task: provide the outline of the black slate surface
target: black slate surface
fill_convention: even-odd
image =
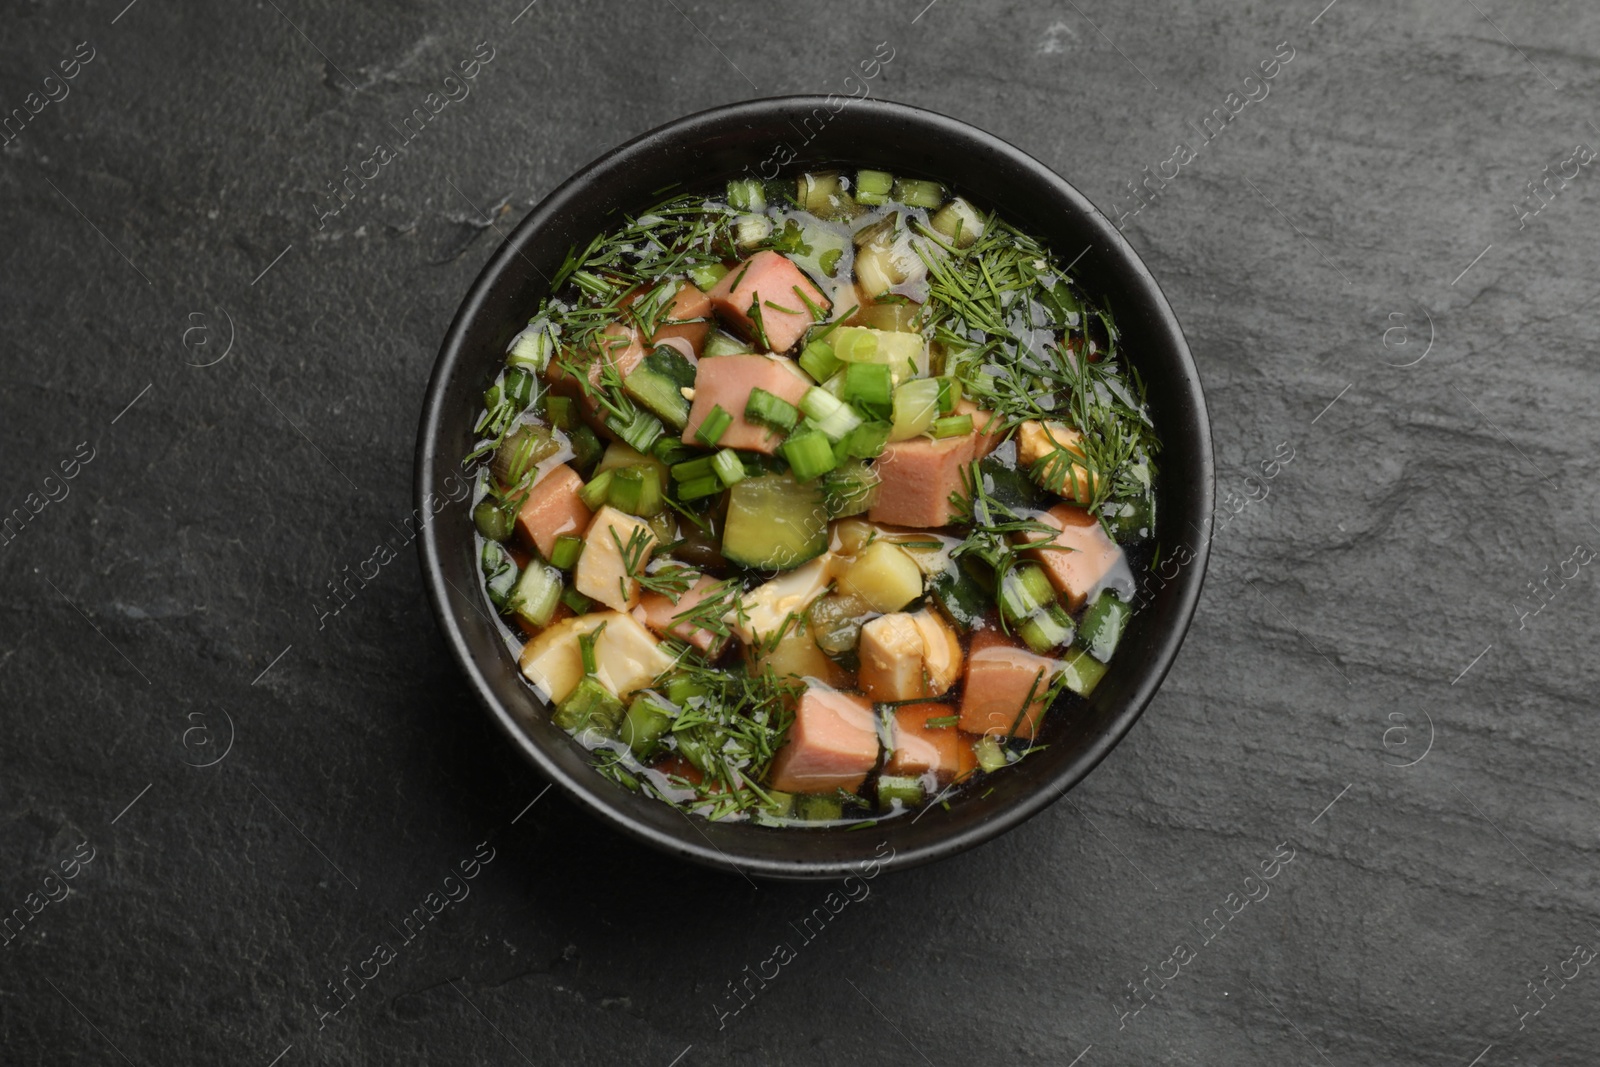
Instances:
[[[0,909],[24,909],[0,946],[0,1059],[7,1063],[620,1063],[1545,1064],[1594,1062],[1599,999],[1593,701],[1596,285],[1593,109],[1600,14],[1571,0],[1288,3],[633,4],[547,0],[482,4],[46,2],[8,4],[0,50],[0,110],[40,105],[0,148],[3,510],[42,508],[1,546],[0,688],[8,715],[0,789]],[[1169,681],[1129,739],[1069,798],[1006,837],[949,862],[864,883],[821,925],[829,886],[749,884],[655,857],[579,816],[511,755],[446,659],[409,546],[335,616],[327,584],[407,536],[413,432],[427,373],[446,322],[504,228],[600,150],[680,114],[752,95],[837,91],[880,40],[895,50],[871,92],[956,115],[1020,144],[1116,214],[1134,209],[1127,187],[1187,145],[1197,153],[1126,226],[1184,323],[1209,391],[1225,513],[1195,627]],[[321,197],[482,46],[478,76],[335,216]],[[402,924],[465,861],[470,893],[405,940]],[[1202,149],[1204,119],[1247,90],[1257,95]],[[376,973],[336,1015],[330,989],[350,967]],[[1292,51],[1265,87],[1244,77]]]

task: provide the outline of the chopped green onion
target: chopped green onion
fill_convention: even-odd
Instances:
[[[636,451],[646,453],[650,452],[656,441],[664,434],[665,430],[661,420],[647,411],[636,407],[630,419],[623,420],[614,415],[607,418],[605,426]]]
[[[1029,618],[1042,608],[1055,603],[1056,594],[1043,568],[1034,563],[1025,563],[1009,569],[999,582],[998,599],[1002,611],[1010,622],[1019,623]]]
[[[935,419],[931,426],[932,434],[935,439],[967,435],[973,432],[973,420],[970,414]]]
[[[958,377],[938,377],[939,387],[939,414],[948,415],[952,414],[962,398],[963,393],[961,381]]]
[[[820,383],[825,381],[837,372],[843,364],[837,357],[831,344],[825,341],[818,340],[808,343],[800,355],[798,362],[801,368],[816,381]]]
[[[715,473],[712,463],[713,456],[702,456],[672,465],[670,472],[673,479],[679,482],[689,482]]]
[[[575,588],[568,586],[561,595],[560,602],[571,610],[576,615],[582,615],[588,613],[594,604],[589,598],[578,592]]]
[[[707,447],[714,447],[732,423],[732,417],[719,405],[714,405],[696,431],[695,438]]]
[[[565,431],[570,431],[576,426],[578,417],[575,401],[570,397],[552,393],[545,395],[544,406],[546,417],[552,426]]]
[[[695,450],[675,437],[665,435],[654,444],[651,455],[670,467],[684,461],[696,455]]]
[[[890,440],[898,441],[921,435],[929,429],[938,412],[939,385],[936,379],[923,378],[907,381],[895,389],[893,407],[893,429]]]
[[[677,496],[680,501],[690,501],[711,496],[723,490],[724,486],[720,478],[713,473],[687,481],[679,482],[677,488]]]
[[[687,270],[688,277],[696,287],[704,291],[711,289],[718,281],[728,273],[728,268],[718,263],[708,263]]]
[[[1058,603],[1051,603],[1025,622],[1020,629],[1020,635],[1031,650],[1042,656],[1071,641],[1074,635],[1074,628],[1070,617]]]
[[[784,457],[790,465],[794,478],[802,483],[833,470],[837,463],[829,436],[820,429],[811,429],[790,436],[781,447]]]
[[[723,485],[730,487],[746,477],[746,471],[742,460],[736,451],[724,448],[711,459],[711,466]]]
[[[652,464],[613,468],[610,472],[613,476],[607,495],[608,503],[620,510],[641,517],[648,518],[660,513],[663,507],[659,468]]]
[[[822,387],[812,387],[802,398],[799,406],[811,425],[825,434],[832,440],[837,441],[850,431],[861,424],[863,420],[854,410]]]
[[[561,572],[537,560],[532,560],[522,571],[517,584],[507,602],[506,608],[534,626],[543,627],[550,622],[558,604],[563,585]]]
[[[944,189],[939,183],[931,181],[900,178],[894,182],[892,194],[894,200],[912,207],[937,208],[944,202]]]
[[[544,371],[554,350],[554,343],[547,327],[525,332],[517,339],[507,358],[507,363],[515,367],[525,368],[536,374]]]
[[[778,432],[787,433],[793,430],[799,418],[799,412],[792,404],[764,389],[757,387],[751,390],[743,416],[749,421]]]
[[[986,735],[973,745],[973,750],[980,768],[986,772],[992,773],[1006,766],[1008,762],[1006,751],[993,736]]]
[[[506,372],[503,381],[503,395],[520,409],[526,408],[533,398],[536,387],[536,377],[527,370],[520,367],[513,367]]]
[[[905,808],[921,804],[924,798],[924,792],[920,779],[913,777],[882,775],[878,779],[877,790],[880,809],[887,810],[893,807],[895,801],[899,801]]]
[[[559,535],[553,544],[549,562],[560,570],[571,571],[576,564],[584,548],[584,539],[573,535]]]
[[[875,206],[885,203],[893,186],[893,177],[889,172],[876,170],[861,170],[856,173],[855,198],[859,203]]]
[[[766,200],[762,183],[754,179],[735,179],[729,181],[727,189],[727,200],[730,206],[741,211],[757,212],[766,210]]]
[[[609,489],[614,476],[614,470],[607,470],[599,473],[587,483],[579,493],[580,500],[592,511],[596,511],[607,502]]]
[[[591,631],[580,635],[578,639],[581,661],[585,675],[590,676],[594,675],[598,669],[595,647],[596,633]]]
[[[887,365],[875,363],[852,363],[847,365],[842,399],[859,409],[863,414],[882,419],[889,418],[894,406],[891,371]]]

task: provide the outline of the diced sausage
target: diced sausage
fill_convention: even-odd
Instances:
[[[1050,686],[1056,666],[1055,661],[1035,654],[1017,642],[994,629],[984,629],[975,633],[968,656],[960,712],[960,729],[968,733],[1034,738],[1040,718],[1046,709],[1043,698]]]
[[[911,527],[940,527],[956,521],[958,514],[951,500],[952,494],[965,496],[964,472],[975,459],[976,433],[943,439],[914,438],[889,444],[874,466],[881,480],[877,498],[869,513],[871,521]]]
[[[806,300],[825,313],[831,306],[829,300],[793,262],[775,251],[765,250],[757,253],[732,269],[708,294],[717,312],[747,338],[760,340],[750,309],[754,303],[760,307],[761,330],[771,351],[780,353],[789,351],[815,320]]]
[[[535,483],[517,514],[516,528],[524,542],[535,547],[545,559],[550,559],[556,538],[563,535],[583,535],[592,518],[592,513],[578,495],[584,484],[580,476],[567,465],[561,464],[548,471]]]
[[[698,364],[691,411],[681,439],[686,443],[699,444],[696,433],[713,408],[720,406],[733,420],[715,444],[717,448],[729,447],[773,454],[782,438],[765,427],[745,420],[744,413],[751,391],[759,387],[796,406],[811,385],[788,359],[757,354],[737,354],[703,359]]]
[[[812,686],[799,698],[786,742],[773,761],[769,782],[775,790],[799,793],[830,793],[838,789],[856,791],[878,759],[879,743],[872,705],[862,697]]]
[[[1035,559],[1043,566],[1055,588],[1066,597],[1070,610],[1075,611],[1082,607],[1088,596],[1123,559],[1123,551],[1105,532],[1098,520],[1086,510],[1070,504],[1061,504],[1038,516],[1038,520],[1062,531],[1049,541],[1046,534],[1036,532],[1019,535],[1019,539],[1039,546],[1026,550],[1026,554]]]

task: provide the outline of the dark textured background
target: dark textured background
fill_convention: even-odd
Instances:
[[[823,1063],[1542,1064],[1595,1062],[1600,977],[1574,946],[1598,944],[1592,576],[1573,549],[1595,543],[1595,166],[1519,227],[1526,186],[1593,141],[1600,14],[1573,1],[1321,2],[721,4],[496,2],[7,3],[0,31],[0,107],[9,114],[81,40],[97,55],[0,155],[3,512],[11,512],[85,441],[95,457],[0,554],[0,688],[8,714],[0,788],[0,909],[18,908],[83,840],[94,858],[0,953],[0,1059],[12,1063]],[[1013,140],[1110,209],[1284,40],[1296,58],[1128,229],[1185,325],[1211,398],[1225,524],[1190,638],[1164,689],[1123,745],[1068,799],[1004,838],[949,862],[880,878],[808,945],[789,926],[823,902],[826,885],[751,885],[659,859],[574,814],[515,758],[468,695],[432,623],[409,548],[338,615],[319,620],[329,581],[363,562],[409,512],[413,432],[432,355],[457,302],[505,227],[601,150],[678,115],[752,95],[836,91],[879,40],[896,50],[872,92],[952,114]],[[496,58],[358,198],[319,229],[317,199],[485,40]],[[1145,980],[1283,842],[1295,858],[1145,1009],[1118,1022],[1128,982]],[[470,891],[409,945],[392,928],[486,839],[495,853]],[[401,947],[379,976],[319,1030],[325,986],[384,940]],[[747,1008],[718,1022],[729,986],[786,939],[799,953]]]

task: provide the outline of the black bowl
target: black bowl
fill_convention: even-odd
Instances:
[[[838,878],[890,856],[895,869],[949,856],[1006,832],[1056,800],[1088,773],[1130,729],[1167,673],[1186,632],[1201,590],[1212,521],[1214,471],[1207,411],[1192,357],[1170,307],[1146,268],[1108,219],[1064,179],[1011,145],[955,119],[897,103],[834,97],[779,97],[716,108],[669,123],[601,156],[552,193],[523,220],[477,278],[448,330],[428,390],[417,446],[415,493],[423,524],[419,551],[431,600],[451,650],[494,718],[537,769],[593,814],[647,843],[683,858],[749,875],[795,879]],[[770,175],[815,164],[863,165],[939,179],[1045,240],[1090,292],[1108,303],[1122,332],[1122,347],[1147,383],[1149,408],[1162,441],[1156,522],[1164,569],[1139,576],[1147,603],[1136,613],[1110,669],[1086,707],[1046,716],[1045,748],[989,780],[993,790],[861,831],[803,830],[711,823],[615,785],[590,768],[587,753],[550,722],[547,706],[521,677],[482,597],[471,523],[460,497],[460,459],[474,447],[473,419],[514,335],[526,324],[567,252],[660,198],[668,187],[706,188],[743,173]]]

